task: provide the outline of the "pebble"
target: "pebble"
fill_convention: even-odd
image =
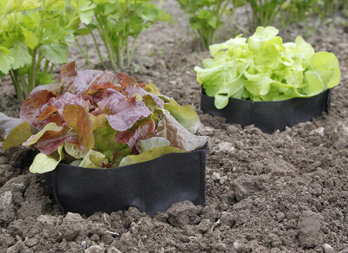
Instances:
[[[223,142],[219,144],[217,148],[217,152],[229,153],[233,152],[234,148],[235,149],[233,145],[231,143],[227,142]]]
[[[310,132],[310,135],[317,135],[324,136],[324,131],[325,131],[324,127],[320,127],[316,129],[315,129]]]
[[[219,173],[215,172],[214,171],[212,177],[214,181],[219,181],[221,177]]]
[[[81,244],[82,248],[85,249],[87,248],[87,242],[86,241],[82,241]]]
[[[94,245],[85,250],[85,253],[104,253],[104,251],[105,251],[103,247],[96,245]]]
[[[322,247],[324,253],[334,253],[334,249],[328,244],[323,244]]]

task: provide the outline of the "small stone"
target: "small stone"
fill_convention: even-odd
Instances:
[[[232,151],[235,149],[233,145],[231,143],[227,142],[223,142],[219,144],[217,150],[218,154],[219,152],[228,153],[234,152]]]
[[[219,182],[220,184],[224,184],[227,179],[228,179],[227,176],[224,176],[220,178]]]
[[[242,244],[238,242],[234,242],[233,245],[233,249],[237,252],[241,252],[242,250]]]
[[[38,244],[38,242],[39,242],[37,238],[30,238],[30,239],[27,237],[24,242],[26,246],[31,248]]]
[[[324,253],[334,253],[334,249],[328,244],[323,244],[322,247]]]
[[[104,248],[98,245],[94,245],[85,250],[85,253],[104,253],[105,249],[104,251]]]
[[[48,215],[40,215],[36,220],[41,223],[44,224],[48,224],[54,226],[56,223],[56,218],[54,216]]]
[[[310,132],[310,135],[317,135],[324,136],[324,131],[325,131],[324,127],[320,127],[316,129],[315,129]]]
[[[216,172],[213,172],[213,173],[212,177],[214,181],[216,181],[220,180],[220,174]]]
[[[86,241],[82,241],[81,244],[82,248],[85,249],[87,248],[87,242]]]
[[[9,223],[14,219],[16,215],[11,191],[5,191],[4,193],[0,194],[0,224],[3,223]]]
[[[321,222],[320,215],[316,213],[310,211],[306,211],[304,212],[303,212],[298,224],[299,232],[299,239],[301,247],[306,248],[314,248],[321,243],[322,238],[321,233]]]
[[[247,246],[240,243],[236,241],[236,243],[235,241],[232,247],[232,251],[230,252],[235,253],[243,252],[244,253],[251,252],[251,248],[247,247]]]
[[[5,191],[0,197],[0,211],[2,208],[2,210],[6,208],[6,207],[12,203],[12,193],[9,191]]]

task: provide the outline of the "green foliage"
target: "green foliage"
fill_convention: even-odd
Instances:
[[[318,2],[318,0],[292,0],[284,3],[281,8],[281,12],[280,14],[283,26],[287,26],[291,23],[295,22],[297,23],[303,21],[310,15],[315,13],[316,11],[316,6]]]
[[[286,0],[245,0],[249,3],[252,10],[252,19],[251,28],[254,28],[258,26],[267,26],[272,25],[283,4],[286,3]]]
[[[202,45],[204,48],[208,48],[210,44],[214,42],[216,32],[222,23],[222,17],[227,11],[229,5],[233,4],[233,7],[229,16],[233,16],[235,9],[239,7],[244,5],[245,0],[177,0],[180,5],[180,7],[189,17],[189,21],[192,29],[197,32],[201,40]]]
[[[61,64],[67,62],[68,52],[68,47],[74,39],[74,31],[79,28],[80,22],[89,23],[93,15],[93,6],[90,0],[72,0],[68,1],[62,0],[5,0],[0,2],[0,15],[1,19],[0,28],[0,75],[5,75],[10,74],[17,93],[18,99],[23,100],[27,97],[31,90],[38,85],[52,82],[52,72],[54,64]]]
[[[277,36],[278,30],[273,27],[258,27],[253,35],[247,39],[240,36],[238,36],[223,43],[210,46],[210,52],[213,58],[208,58],[203,61],[204,68],[195,67],[198,82],[203,84],[203,87],[207,95],[215,97],[215,106],[219,109],[224,108],[228,103],[230,97],[255,101],[275,101],[289,99],[295,97],[311,97],[337,85],[340,81],[340,72],[338,60],[334,54],[326,52],[315,52],[311,45],[305,42],[302,37],[298,36],[294,42],[284,43],[281,37]]]
[[[95,14],[95,24],[87,27],[92,30],[96,27],[102,39],[112,66],[113,70],[117,72],[117,64],[123,70],[126,59],[126,66],[129,67],[132,60],[136,42],[141,32],[147,29],[158,21],[171,21],[171,16],[161,9],[161,4],[155,4],[154,1],[148,0],[93,0],[94,4],[96,5]],[[92,39],[94,39],[100,59],[103,62],[95,37]]]

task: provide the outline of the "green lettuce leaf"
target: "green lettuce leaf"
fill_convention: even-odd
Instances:
[[[124,166],[143,162],[149,161],[159,157],[165,154],[172,153],[180,153],[184,152],[184,151],[178,148],[167,146],[161,147],[163,146],[159,147],[156,147],[151,150],[146,151],[138,155],[130,155],[123,158],[120,163],[120,166]]]
[[[63,127],[57,125],[56,123],[52,122],[50,123],[49,123],[40,131],[36,134],[31,136],[27,141],[22,144],[25,146],[29,146],[34,144],[37,143],[44,134],[50,132],[50,131],[55,132],[59,132],[63,130]]]
[[[48,172],[53,171],[59,163],[63,158],[63,145],[61,145],[60,147],[59,145],[57,152],[59,154],[48,155],[41,153],[40,153],[35,157],[33,162],[29,169],[30,173],[38,173],[40,174]]]
[[[6,150],[12,147],[20,145],[28,139],[31,135],[31,128],[30,123],[21,119],[9,117],[6,115],[2,113],[0,113],[0,138],[2,142],[3,140],[3,145],[2,150]]]
[[[101,165],[102,161],[103,163],[106,157],[105,156],[105,155],[97,151],[93,150],[89,150],[82,160],[80,164],[79,165],[80,167],[89,168],[103,168]]]
[[[157,147],[162,147],[171,145],[170,144],[170,142],[166,139],[162,137],[153,137],[143,140],[142,139],[139,143],[141,150],[142,153],[146,151],[152,150],[153,149]]]
[[[165,109],[170,112],[171,115],[183,126],[192,133],[196,133],[199,127],[200,123],[200,122],[199,118],[192,105],[187,105],[181,106],[173,99],[172,98],[169,102],[164,104],[164,109]]]

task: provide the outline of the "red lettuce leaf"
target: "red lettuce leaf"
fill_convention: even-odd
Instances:
[[[72,134],[68,132],[69,128],[65,125],[64,125],[62,130],[58,132],[54,131],[46,131],[42,136],[37,142],[35,146],[39,151],[47,155],[49,155],[56,151],[60,145],[61,145],[67,140],[72,137]]]
[[[78,105],[84,108],[88,111],[89,109],[89,102],[83,99],[82,95],[76,95],[69,92],[67,92],[62,95],[58,97],[54,98],[51,99],[46,105],[43,109],[44,110],[48,107],[52,106],[56,107],[58,112],[60,116],[63,116],[63,111],[65,106],[69,104],[76,105]]]
[[[122,73],[117,73],[116,76],[118,82],[121,86],[124,90],[125,89],[129,86],[131,86],[135,84],[136,82],[135,78],[130,76],[125,73],[121,72]]]
[[[139,119],[145,118],[151,115],[153,113],[149,109],[143,102],[138,100],[134,97],[128,98],[119,92],[115,91],[111,93],[101,101],[97,105],[105,112],[107,120],[112,128],[118,131],[125,131],[132,127]]]
[[[128,86],[125,90],[128,94],[130,96],[135,96],[133,95],[138,94],[142,97],[146,96],[147,95],[151,96],[156,103],[159,107],[163,108],[165,102],[156,95],[148,92],[144,89],[140,87],[132,86]]]
[[[59,81],[63,83],[63,92],[68,92],[76,94],[81,94],[88,90],[89,86],[94,85],[92,84],[98,83],[103,84],[103,83],[111,81],[115,79],[115,74],[109,71],[91,70],[84,70],[80,71],[76,69],[75,62],[71,62],[63,67],[59,76]]]
[[[63,66],[60,72],[59,77],[58,79],[60,83],[64,82],[65,83],[69,83],[73,82],[73,81],[77,74],[77,71],[75,61],[73,61]]]
[[[63,135],[58,136],[48,135],[44,134],[47,136],[43,136],[40,140],[36,145],[35,147],[42,153],[49,155],[58,150],[58,147],[62,145],[64,142],[68,140],[70,136],[65,134]]]
[[[94,138],[92,130],[92,126],[89,114],[82,106],[73,104],[69,104],[64,107],[63,116],[64,114],[64,119],[69,127],[70,127],[78,133],[78,138],[79,144],[82,150],[89,150],[93,148],[94,146]]]
[[[139,126],[133,129],[122,132],[120,132],[116,133],[115,137],[115,141],[123,143],[128,144],[129,148],[133,149],[138,142],[143,139],[148,138],[153,135],[155,134],[155,129],[156,125],[154,121],[152,120],[147,120],[139,124]]]
[[[42,107],[52,98],[54,98],[54,94],[51,92],[47,90],[40,90],[36,92],[31,94],[30,96],[26,98],[21,107],[20,112],[20,118],[27,121],[31,123],[31,124],[35,122],[40,114]]]

